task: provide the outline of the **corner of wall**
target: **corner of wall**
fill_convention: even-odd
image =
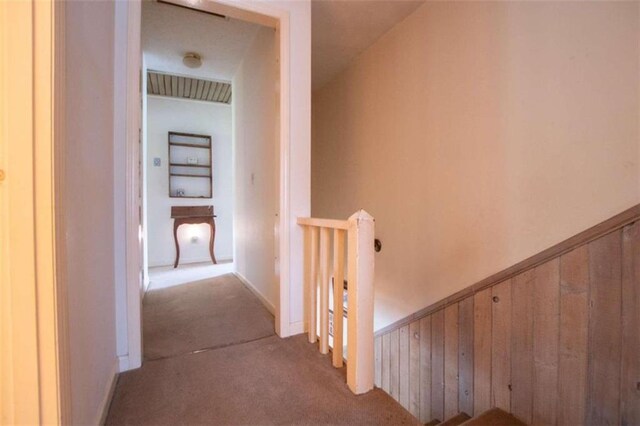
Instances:
[[[275,306],[270,302],[267,299],[248,279],[239,272],[235,271],[234,274],[261,302],[267,309],[271,314],[275,316],[276,314]]]
[[[120,360],[116,359],[109,377],[111,378],[107,382],[105,388],[103,392],[103,398],[98,408],[95,419],[97,420],[92,424],[103,425],[106,423],[107,418],[112,399],[114,394],[117,382],[119,368],[120,366]]]

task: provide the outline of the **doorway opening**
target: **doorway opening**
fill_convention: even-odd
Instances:
[[[142,93],[138,93],[140,142],[128,140],[128,151],[141,160],[126,171],[137,184],[138,194],[128,194],[127,252],[137,251],[139,260],[127,258],[127,335],[128,365],[121,365],[122,370],[139,367],[143,358],[143,301],[147,292],[182,285],[194,281],[232,274],[248,288],[275,317],[275,331],[282,337],[290,334],[288,312],[288,269],[289,225],[289,206],[287,169],[289,150],[288,132],[279,130],[288,126],[288,73],[286,69],[288,46],[281,37],[283,30],[288,33],[288,16],[279,12],[240,9],[215,2],[202,3],[196,11],[187,2],[177,1],[143,2],[136,15],[129,12],[129,45],[138,37],[142,43],[138,56]],[[201,209],[195,216],[212,220],[187,220],[184,225],[176,226],[186,210]],[[129,115],[127,121],[129,140],[133,134]]]
[[[275,227],[278,205],[277,93],[273,90],[277,81],[276,33],[273,28],[217,14],[208,13],[161,2],[142,2],[142,135],[143,275],[145,279],[145,296],[142,303],[144,359],[154,359],[229,345],[275,334],[272,320],[247,289],[259,295],[273,315],[277,292],[275,269]],[[240,313],[253,319],[253,327],[245,325]]]
[[[237,192],[235,183],[233,113],[235,98],[233,79],[259,32],[267,29],[267,36],[274,31],[260,25],[159,2],[142,2],[142,9],[142,143],[143,267],[145,290],[154,290],[223,274],[235,272],[234,255],[234,205]]]

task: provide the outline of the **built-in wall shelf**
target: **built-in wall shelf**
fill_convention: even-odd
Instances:
[[[170,143],[171,145],[178,146],[194,148],[207,149],[211,148],[210,147],[199,145],[201,144],[185,143]]]
[[[185,167],[193,167],[206,168],[210,168],[210,166],[208,165],[198,165],[182,163],[170,163],[170,166]]]
[[[209,175],[203,175],[191,174],[187,174],[171,173],[171,176],[191,177],[204,178],[211,178],[211,176]]]
[[[213,198],[211,136],[176,132],[168,132],[169,163],[169,197],[174,198]]]

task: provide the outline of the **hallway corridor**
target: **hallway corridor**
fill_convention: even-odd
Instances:
[[[388,395],[378,389],[361,396],[354,396],[345,385],[345,369],[333,369],[330,355],[320,355],[315,346],[308,343],[305,334],[281,340],[273,331],[273,318],[254,295],[232,274],[221,277],[148,293],[143,304],[144,320],[145,363],[140,369],[121,374],[118,380],[106,423],[110,425],[129,424],[209,424],[213,425],[328,424],[358,424],[379,425],[420,424]]]

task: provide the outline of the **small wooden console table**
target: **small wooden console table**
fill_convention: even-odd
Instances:
[[[214,253],[215,227],[215,217],[213,210],[213,206],[172,206],[171,212],[171,216],[174,220],[173,234],[176,251],[176,255],[174,264],[174,268],[177,268],[179,262],[180,250],[177,234],[179,226],[183,224],[199,224],[204,223],[209,224],[211,232],[210,237],[209,250],[211,259],[214,264],[217,264]]]

